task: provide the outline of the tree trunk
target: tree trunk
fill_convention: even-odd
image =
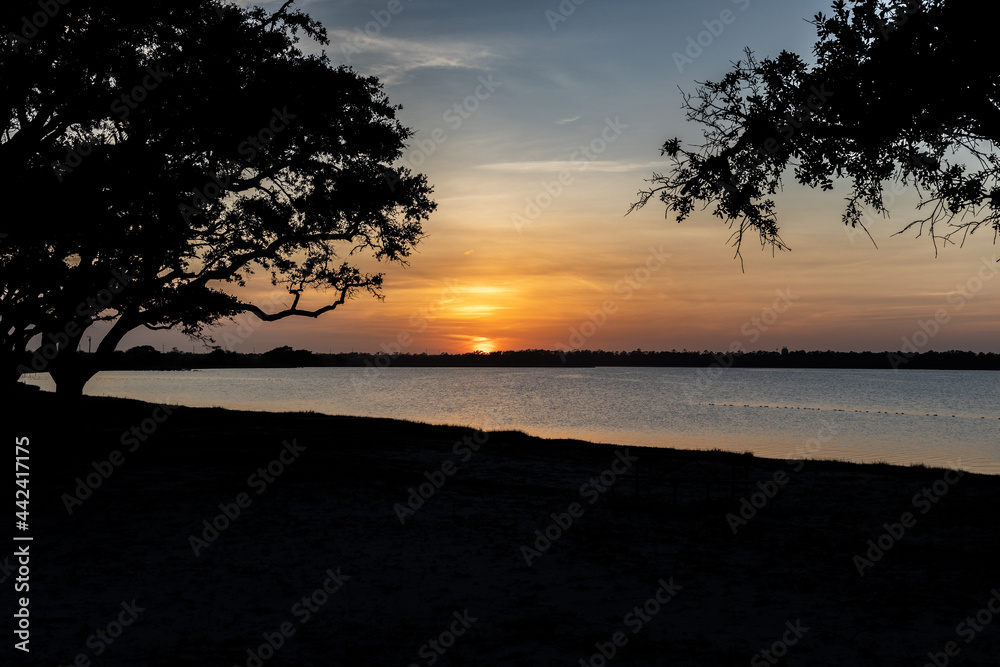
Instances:
[[[48,369],[51,376],[56,385],[56,393],[57,397],[68,400],[77,400],[82,396],[84,386],[99,370],[97,365],[90,359],[85,360],[73,351],[66,351],[53,360]]]
[[[79,400],[83,393],[83,389],[85,385],[97,372],[78,368],[67,373],[65,369],[57,375],[52,373],[54,379],[56,383],[56,394],[59,398],[71,401]]]

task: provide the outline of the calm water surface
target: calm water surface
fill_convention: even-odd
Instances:
[[[628,368],[554,369],[550,368],[391,368],[339,368],[249,369],[100,373],[87,386],[87,393],[185,405],[273,411],[312,411],[331,414],[398,418],[487,429],[515,429],[543,437],[576,438],[609,443],[706,449],[719,448],[784,458],[794,456],[939,465],[1000,474],[1000,374],[992,372],[942,371],[735,369]],[[29,376],[28,381],[51,390],[49,375]]]

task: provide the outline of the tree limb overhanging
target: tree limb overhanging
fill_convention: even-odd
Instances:
[[[363,273],[354,260],[363,257],[403,265],[423,235],[422,224],[435,208],[425,176],[395,166],[413,132],[401,125],[378,80],[332,64],[325,55],[305,55],[297,45],[300,34],[322,45],[329,44],[324,27],[285,1],[276,12],[200,0],[150,0],[138,5],[120,0],[75,0],[61,8],[57,18],[26,43],[6,41],[0,50],[1,165],[14,198],[4,217],[0,250],[0,355],[6,381],[34,368],[23,364],[28,343],[42,333],[42,345],[30,363],[66,377],[71,386],[86,380],[129,331],[142,327],[159,330],[178,327],[188,335],[211,341],[208,326],[246,312],[270,322],[292,316],[319,317],[364,292],[381,299],[382,273]],[[261,270],[294,297],[292,307],[273,314],[238,297],[233,290]],[[112,328],[98,346],[97,364],[83,369],[76,351],[84,333],[97,321],[112,321]],[[0,10],[4,29],[14,30],[28,5],[13,1]],[[326,305],[304,307],[307,294]]]
[[[852,187],[842,219],[845,224],[865,230],[866,207],[883,218],[889,216],[883,198],[885,184],[894,180],[911,187],[922,197],[918,207],[930,212],[896,232],[928,233],[934,244],[963,242],[981,228],[992,228],[995,241],[1000,229],[1000,78],[994,54],[992,29],[982,19],[982,6],[969,0],[927,0],[889,5],[877,0],[835,1],[832,15],[817,14],[812,21],[819,38],[814,47],[815,65],[809,65],[798,55],[783,50],[777,57],[758,59],[749,49],[725,76],[716,82],[699,82],[694,95],[682,93],[686,119],[702,126],[704,142],[688,148],[677,137],[666,142],[660,152],[671,161],[667,173],[655,173],[628,212],[638,210],[657,197],[681,223],[696,211],[708,209],[734,230],[730,239],[739,258],[745,233],[757,233],[763,249],[788,250],[779,235],[774,197],[790,170],[797,183],[830,191],[834,177],[851,179]]]

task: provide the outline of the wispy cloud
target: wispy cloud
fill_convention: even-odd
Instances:
[[[507,162],[479,165],[475,168],[484,170],[517,173],[540,172],[557,172],[565,170],[576,171],[584,171],[611,172],[616,173],[647,170],[653,167],[662,166],[662,162],[629,162],[606,160],[607,161],[579,159],[580,160],[562,160]]]
[[[401,82],[410,71],[424,68],[491,69],[500,56],[483,46],[461,42],[426,42],[379,35],[372,37],[350,30],[337,29],[328,31],[330,44],[327,50],[332,60],[345,62],[368,74],[377,76],[385,83],[389,84]]]
[[[568,118],[561,119],[554,121],[559,125],[568,124],[578,120],[582,117],[578,115]]]

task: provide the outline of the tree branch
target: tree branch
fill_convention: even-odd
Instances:
[[[357,285],[353,285],[345,287],[341,290],[339,298],[333,303],[312,311],[301,310],[296,307],[299,297],[297,293],[292,307],[276,313],[269,314],[259,307],[252,304],[246,304],[244,308],[244,312],[250,312],[263,321],[277,321],[292,316],[298,316],[316,318],[325,313],[334,310],[345,302],[350,289]]]

